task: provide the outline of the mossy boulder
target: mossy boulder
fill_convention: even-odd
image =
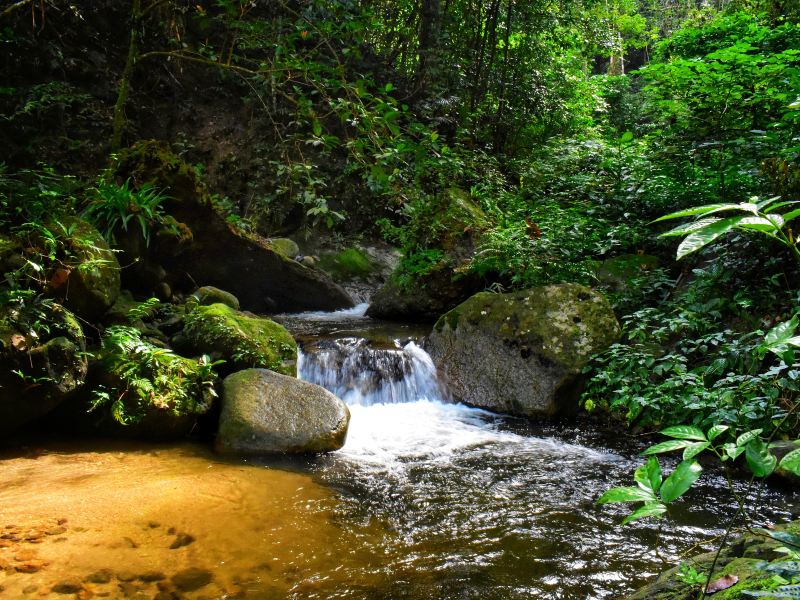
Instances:
[[[221,412],[216,444],[217,451],[228,454],[316,453],[335,451],[344,445],[350,416],[346,404],[324,388],[264,369],[248,369],[233,374],[224,379]]]
[[[535,288],[507,294],[478,293],[441,317],[437,322],[428,342],[429,352],[456,397],[469,404],[498,412],[531,417],[549,417],[576,412],[582,379],[581,372],[591,355],[604,349],[619,338],[620,329],[611,307],[603,295],[577,284],[562,284]]]
[[[48,413],[85,384],[88,367],[85,339],[80,324],[74,315],[61,305],[48,303],[38,307],[29,305],[21,307],[6,306],[0,309],[0,420],[0,435],[12,432],[24,424]]]
[[[369,257],[365,252],[356,247],[350,247],[336,253],[326,253],[321,255],[319,266],[337,281],[349,281],[355,279],[364,279],[370,276],[376,269]]]
[[[261,367],[292,376],[296,376],[297,345],[290,333],[282,326],[269,319],[239,312],[224,304],[219,303],[206,306],[199,306],[186,315],[185,328],[175,341],[180,349],[195,355],[207,354],[216,359],[226,360],[223,370],[228,372],[253,367]]]
[[[126,270],[127,286],[150,294],[141,273],[146,265],[158,265],[167,271],[165,282],[172,292],[184,292],[196,287],[196,282],[226,290],[235,295],[244,309],[262,313],[314,310],[334,310],[353,306],[353,299],[323,272],[303,265],[274,248],[266,238],[238,229],[215,204],[197,172],[173,153],[165,142],[142,141],[121,153],[116,173],[121,180],[130,179],[136,186],[149,183],[169,197],[163,205],[172,225],[155,232],[148,246],[134,228],[130,228],[131,235],[119,242],[130,261],[141,260],[142,269]]]
[[[51,273],[48,286],[50,294],[57,298],[68,308],[83,319],[94,321],[103,315],[116,301],[120,293],[120,266],[116,257],[98,230],[87,222],[76,217],[62,217],[58,225],[49,226],[60,235],[66,236],[64,242],[68,252],[63,265]]]
[[[236,296],[228,292],[212,286],[203,286],[194,292],[187,302],[187,305],[197,304],[200,305],[223,304],[235,310],[239,310],[240,304]]]
[[[782,583],[775,576],[776,571],[767,571],[771,564],[786,561],[786,555],[776,550],[784,544],[768,536],[765,531],[764,535],[747,535],[733,540],[721,550],[718,556],[716,550],[693,557],[685,562],[699,573],[707,573],[713,564],[714,570],[711,579],[712,584],[723,577],[730,576],[729,586],[714,593],[712,597],[716,600],[745,600],[751,596],[742,595],[744,591],[772,591]],[[627,598],[627,600],[695,600],[699,593],[699,585],[684,582],[680,577],[680,564],[661,574],[654,582],[642,588]],[[800,522],[796,521],[776,526],[774,530],[800,534]]]
[[[272,248],[283,255],[290,258],[294,258],[300,254],[300,250],[298,244],[289,238],[271,238],[269,242]]]

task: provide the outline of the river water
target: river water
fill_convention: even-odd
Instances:
[[[453,403],[436,380],[433,365],[421,346],[424,329],[371,322],[360,307],[338,313],[311,313],[281,318],[303,346],[298,366],[301,378],[324,385],[348,402],[353,417],[344,449],[323,457],[225,461],[196,444],[150,446],[31,443],[0,456],[0,598],[40,597],[56,590],[73,590],[71,597],[163,598],[478,599],[550,598],[555,599],[619,598],[686,554],[696,553],[723,528],[734,507],[720,475],[705,474],[699,485],[660,522],[644,521],[622,528],[623,508],[595,505],[596,498],[609,487],[629,484],[641,450],[648,442],[600,431],[592,423],[539,425]],[[738,485],[758,523],[781,522],[800,512],[799,496],[759,486]]]

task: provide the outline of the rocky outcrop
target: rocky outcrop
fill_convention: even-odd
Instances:
[[[515,415],[548,417],[576,411],[582,371],[592,354],[604,349],[618,338],[620,329],[610,305],[602,295],[578,284],[559,284],[504,294],[481,292],[439,318],[429,339],[428,350],[454,395],[468,404]]]
[[[49,227],[64,237],[67,253],[64,264],[53,272],[48,283],[48,292],[60,301],[75,314],[88,321],[95,321],[107,311],[115,302],[120,293],[120,266],[116,257],[100,233],[90,224],[76,217],[62,217],[58,224]]]
[[[220,452],[230,454],[310,453],[330,452],[340,448],[344,445],[349,421],[349,411],[342,401],[324,388],[264,369],[249,369],[232,374],[225,379],[222,400],[222,409],[215,448]]]
[[[150,264],[163,267],[168,275],[166,281],[172,291],[194,288],[198,284],[215,286],[235,294],[244,309],[260,313],[312,310],[332,310],[354,306],[351,297],[322,271],[306,267],[274,249],[266,239],[239,229],[217,211],[207,191],[194,170],[171,152],[166,144],[147,140],[122,153],[117,171],[121,179],[131,178],[135,185],[150,183],[170,196],[164,205],[172,224],[156,232],[148,246],[135,229],[127,236],[117,236],[130,261],[144,256],[138,271],[145,274]],[[141,289],[141,283],[134,281],[129,283],[133,289]]]
[[[763,530],[763,535],[748,535],[733,540],[720,551],[719,555],[714,551],[699,555],[684,561],[699,573],[707,573],[714,564],[710,585],[714,600],[731,600],[743,598],[742,592],[747,590],[764,592],[763,596],[771,598],[766,590],[775,590],[775,597],[787,598],[792,596],[779,594],[782,579],[776,576],[787,571],[796,573],[797,562],[787,562],[787,556],[776,549],[787,544],[771,537],[769,532]],[[681,577],[680,566],[676,566],[659,576],[655,582],[642,588],[626,600],[694,600],[698,598],[701,585],[690,583]],[[796,521],[776,526],[774,531],[779,537],[782,533],[796,536],[800,534],[800,522]]]
[[[88,368],[85,340],[80,324],[73,314],[59,304],[48,304],[38,307],[32,303],[25,306],[3,308],[0,317],[0,361],[3,365],[0,375],[0,435],[8,434],[28,422],[47,414],[84,384]]]
[[[253,367],[264,367],[291,376],[296,374],[297,347],[294,339],[284,327],[269,319],[239,312],[224,304],[219,303],[206,306],[198,306],[186,315],[184,322],[184,330],[172,339],[176,346],[183,354],[194,355],[209,354],[213,359],[226,361],[221,370],[228,372]]]
[[[436,238],[427,240],[429,245],[443,251],[440,259],[422,272],[412,274],[403,271],[402,262],[399,270],[372,298],[367,313],[370,317],[401,321],[435,321],[440,315],[454,307],[484,287],[482,280],[464,268],[469,263],[481,234],[490,224],[489,218],[467,192],[453,188],[445,191],[438,199],[438,213],[435,217],[440,232]]]

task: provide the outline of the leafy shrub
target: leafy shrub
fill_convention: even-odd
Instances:
[[[203,414],[207,411],[216,396],[214,388],[217,376],[213,369],[214,365],[206,355],[195,361],[179,356],[167,349],[156,346],[145,340],[137,329],[129,326],[118,325],[107,328],[103,336],[99,359],[103,369],[117,381],[115,385],[95,390],[92,410],[108,405],[112,417],[121,424],[134,424],[154,410],[168,411],[175,415]]]

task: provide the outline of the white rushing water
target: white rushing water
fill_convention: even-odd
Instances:
[[[376,467],[397,470],[413,462],[426,461],[445,461],[455,454],[470,451],[490,451],[496,454],[515,453],[557,454],[562,457],[566,454],[578,454],[585,460],[614,461],[617,457],[577,445],[573,445],[552,439],[518,435],[500,428],[501,419],[492,413],[449,401],[446,392],[438,380],[435,365],[427,352],[414,342],[392,348],[375,348],[359,337],[325,341],[307,352],[301,352],[298,358],[298,373],[300,378],[326,388],[344,400],[350,408],[351,419],[347,441],[343,449],[337,454]]]

